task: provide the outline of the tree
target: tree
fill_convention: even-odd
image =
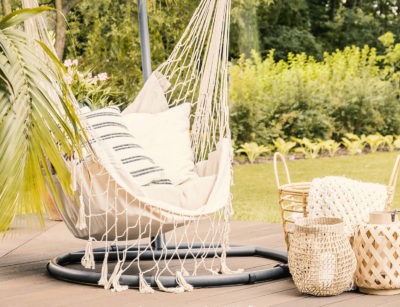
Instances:
[[[56,25],[56,35],[55,48],[57,55],[59,59],[63,59],[64,52],[66,41],[66,34],[67,28],[66,21],[68,14],[81,0],[55,0],[55,6],[57,10]]]
[[[11,6],[9,0],[1,0],[2,8],[2,12],[4,16],[9,14],[10,12],[11,14]]]
[[[293,1],[289,0],[279,0],[270,5],[264,3],[259,6],[258,15],[258,25],[260,30],[261,44],[261,52],[264,56],[272,49],[276,50],[274,54],[277,59],[286,59],[289,52],[298,53],[304,52],[321,59],[322,53],[322,47],[311,32],[311,26],[312,22],[310,16],[308,1],[304,0]]]

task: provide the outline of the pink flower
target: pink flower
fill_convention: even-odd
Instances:
[[[81,72],[77,71],[77,75],[79,79],[82,79],[84,76]]]
[[[69,85],[72,83],[73,79],[71,75],[67,74],[65,76],[65,82]]]
[[[64,62],[64,66],[67,67],[69,67],[73,65],[73,63],[70,59],[66,59]]]
[[[108,79],[108,76],[106,72],[102,72],[104,73],[99,73],[97,76],[100,81],[104,81]]]
[[[72,62],[72,65],[77,66],[78,64],[78,59],[74,59]]]

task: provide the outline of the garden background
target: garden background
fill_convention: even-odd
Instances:
[[[400,28],[400,0],[232,0],[231,41],[230,47],[231,93],[230,99],[232,136],[237,154],[244,153],[249,157],[284,150],[289,158],[327,156],[340,156],[315,160],[291,161],[289,166],[293,171],[293,179],[307,180],[328,174],[346,175],[357,179],[387,183],[395,153],[377,153],[361,156],[362,152],[391,151],[400,148],[399,90]],[[64,60],[69,72],[70,83],[80,103],[93,109],[114,103],[122,108],[132,101],[142,85],[140,45],[136,0],[40,0],[41,4],[58,8],[58,13],[47,13],[58,56]],[[235,218],[279,222],[276,188],[272,173],[272,164],[261,165],[247,165],[235,167],[234,205],[236,210]],[[149,15],[151,51],[154,68],[166,59],[184,29],[199,1],[195,0],[149,0]],[[17,8],[17,1],[1,0],[3,14]],[[400,199],[396,196],[395,205],[400,204]],[[298,152],[297,157],[290,152]]]

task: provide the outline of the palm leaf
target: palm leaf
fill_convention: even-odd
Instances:
[[[32,214],[38,217],[39,222],[43,225],[46,200],[49,187],[58,206],[63,208],[51,176],[51,164],[54,169],[65,192],[72,194],[70,187],[70,173],[62,154],[80,153],[82,138],[79,133],[79,121],[74,111],[73,103],[74,99],[63,80],[63,72],[55,62],[53,57],[37,43],[26,37],[25,33],[11,26],[41,12],[47,8],[38,8],[17,11],[7,16],[0,21],[0,174],[0,231],[6,231],[15,216],[21,214]]]
[[[21,9],[13,12],[9,14],[2,19],[0,21],[0,29],[5,29],[19,24],[23,22],[28,19],[40,14],[44,11],[53,10],[53,8],[45,6],[41,6],[43,7],[31,8]]]

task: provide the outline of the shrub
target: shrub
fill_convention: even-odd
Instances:
[[[257,157],[264,153],[269,153],[271,149],[263,145],[259,145],[254,142],[250,142],[252,143],[246,143],[241,145],[241,148],[236,152],[241,153],[245,153],[248,159],[251,164],[255,161]]]
[[[309,158],[313,159],[317,158],[319,153],[320,153],[322,147],[322,143],[314,143],[310,141],[310,140],[306,138],[300,139],[293,137],[292,138],[301,146],[297,148],[294,151],[304,154],[305,158]]]
[[[339,149],[341,144],[333,140],[318,140],[320,144],[322,152],[323,151],[327,151],[330,157],[334,156]]]
[[[287,61],[275,62],[272,50],[264,60],[254,51],[251,59],[240,58],[232,67],[231,114],[232,135],[239,143],[252,142],[271,144],[273,139],[280,137],[284,139],[290,136],[312,139],[331,139],[338,141],[347,133],[366,135],[379,133],[383,135],[400,134],[400,119],[397,115],[400,111],[400,104],[398,103],[399,87],[394,70],[389,68],[394,64],[385,57],[377,56],[376,50],[367,46],[361,49],[353,46],[331,54],[325,53],[323,60],[319,62],[303,54],[289,54]],[[388,55],[396,49],[387,49]]]
[[[287,141],[287,142],[285,141],[281,138],[277,138],[277,139],[273,141],[273,143],[275,147],[278,152],[285,156],[292,150],[292,148],[296,146],[296,142]]]
[[[91,71],[88,70],[83,72],[78,70],[78,59],[68,59],[64,61],[64,65],[67,69],[66,81],[70,86],[75,97],[81,107],[86,106],[93,110],[105,107],[109,105],[117,105],[119,92],[115,91],[109,81],[110,78],[106,72],[103,72],[93,76]]]
[[[376,135],[368,135],[365,139],[365,143],[368,144],[369,148],[370,148],[371,152],[376,152],[381,146],[385,144],[385,139],[382,135],[378,134],[374,134]]]
[[[343,145],[347,148],[349,154],[352,155],[358,154],[362,152],[365,146],[365,135],[360,138],[356,135],[347,132],[346,137],[342,137],[342,141]]]

